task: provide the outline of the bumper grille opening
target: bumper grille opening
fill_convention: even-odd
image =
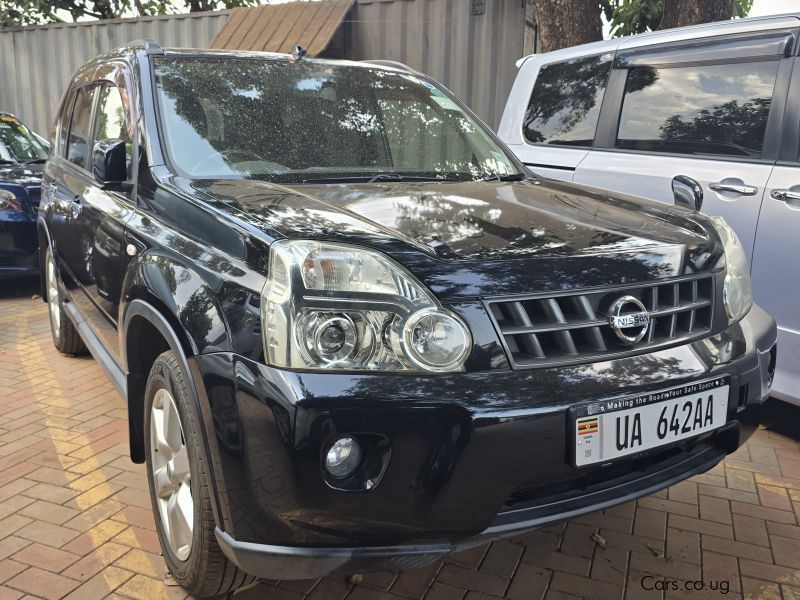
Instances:
[[[556,296],[523,296],[499,299],[488,299],[486,303],[495,325],[500,333],[513,367],[519,369],[587,362],[632,355],[683,343],[702,337],[710,332],[712,327],[714,279],[712,273],[673,281],[617,287],[613,289],[572,292]],[[632,296],[641,302],[650,314],[650,324],[643,339],[635,344],[629,345],[620,340],[610,325],[608,311],[611,304],[622,296]]]

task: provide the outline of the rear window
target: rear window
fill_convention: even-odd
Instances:
[[[759,158],[762,151],[770,106],[778,68],[778,61],[662,68],[643,67],[631,69],[628,74],[618,133],[617,147],[623,149],[689,154],[705,154]]]
[[[528,142],[538,144],[553,144],[586,147],[592,146],[600,110],[612,62],[612,53],[545,65],[540,68],[524,118],[523,133]]]

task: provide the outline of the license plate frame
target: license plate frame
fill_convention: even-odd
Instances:
[[[569,458],[572,466],[579,469],[613,462],[669,446],[721,428],[727,423],[728,413],[730,407],[731,375],[722,375],[716,377],[656,390],[652,392],[628,395],[586,403],[571,407],[568,411],[567,425],[569,445]],[[602,457],[602,444],[598,441],[601,458],[586,461],[585,456],[578,460],[578,420],[584,420],[591,417],[597,419],[596,430],[588,433],[597,433],[596,439],[600,437],[600,431],[605,416],[615,413],[630,413],[656,404],[684,402],[696,394],[711,393],[719,393],[727,386],[727,394],[714,402],[724,400],[725,405],[721,422],[713,423],[711,427],[705,428],[675,437],[670,436],[669,440],[645,448],[629,450],[611,457]],[[584,425],[588,427],[592,424],[584,421]],[[609,429],[609,435],[617,435]],[[586,439],[584,432],[582,442]]]

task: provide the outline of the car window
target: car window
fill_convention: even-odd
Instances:
[[[82,168],[87,168],[88,145],[92,103],[96,88],[80,88],[77,93],[67,141],[66,157],[68,161]]]
[[[127,115],[128,102],[126,101],[127,95],[125,91],[114,85],[105,85],[98,89],[100,94],[96,119],[97,123],[94,138],[95,142],[115,140],[121,140],[125,142],[129,178],[130,174],[132,150],[132,143]]]
[[[740,64],[726,64],[662,68],[642,67],[629,70],[618,132],[617,148],[686,154],[706,154],[757,158],[761,155],[769,111],[778,68],[778,60]]]
[[[11,162],[41,162],[47,157],[47,151],[44,145],[21,123],[15,117],[8,115],[0,115],[0,162],[4,163]]]
[[[55,149],[55,154],[62,157],[65,156],[65,151],[67,144],[67,137],[71,118],[74,106],[75,93],[71,91],[65,102],[63,110],[59,120],[57,147]]]
[[[363,66],[334,66],[307,61],[296,62],[231,58],[166,58],[155,60],[157,94],[166,145],[171,161],[182,173],[195,178],[248,177],[295,183],[322,179],[384,175],[469,180],[500,176],[520,176],[515,163],[478,122],[436,85],[413,74]]]
[[[612,54],[607,54],[544,65],[540,68],[524,118],[523,133],[528,142],[588,147],[592,146],[600,110],[612,62]]]

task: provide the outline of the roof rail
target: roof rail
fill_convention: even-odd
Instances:
[[[373,64],[381,66],[386,66],[391,67],[402,70],[412,73],[419,73],[414,69],[405,64],[398,61],[379,59],[370,59],[359,61],[361,62]]]
[[[130,47],[143,49],[148,55],[153,55],[164,54],[162,47],[156,41],[148,39],[140,39],[131,41],[128,45]]]

